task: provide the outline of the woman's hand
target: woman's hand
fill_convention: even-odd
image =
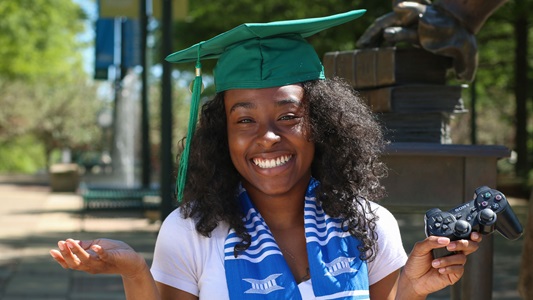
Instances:
[[[477,250],[482,239],[481,234],[474,232],[470,235],[470,240],[462,240],[452,241],[448,238],[444,237],[431,236],[420,242],[416,243],[401,273],[399,281],[398,295],[397,299],[414,299],[417,297],[423,299],[429,294],[435,292],[455,283],[461,278],[464,272],[464,266],[467,260],[467,256]],[[446,247],[448,251],[457,252],[457,254],[434,259],[431,250]]]
[[[148,267],[143,257],[134,251],[130,246],[123,242],[109,239],[100,239],[84,241],[77,241],[70,238],[65,241],[59,241],[58,246],[59,250],[51,250],[50,254],[63,268],[83,271],[92,274],[119,274],[123,276],[132,278],[144,273]]]

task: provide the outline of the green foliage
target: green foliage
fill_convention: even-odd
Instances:
[[[12,139],[25,134],[31,134],[41,143],[47,153],[50,153],[53,149],[66,147],[73,149],[91,149],[93,141],[100,139],[100,130],[96,123],[96,116],[103,103],[97,99],[95,86],[82,76],[78,76],[61,82],[36,82],[29,86],[22,81],[12,81],[0,83],[0,105],[5,108],[0,115],[0,141],[8,142]]]
[[[0,43],[0,58],[0,76],[11,79],[21,79],[36,80],[45,77],[62,77],[68,74],[74,69],[81,69],[81,55],[79,51],[81,46],[75,37],[83,30],[83,20],[85,16],[82,10],[71,0],[1,0],[0,5]]]
[[[0,161],[0,173],[24,173],[29,174],[37,172],[37,171],[45,168],[46,164],[45,152],[43,148],[33,136],[29,135],[23,135],[5,142],[0,142],[0,157],[3,157]]]
[[[512,36],[514,31],[510,6],[504,5],[500,10],[496,11],[494,15],[490,17],[476,37],[478,45],[479,55],[478,59],[479,65],[476,76],[478,91],[480,105],[486,105],[497,100],[499,105],[507,104],[509,100],[507,97],[501,98],[499,94],[512,92],[513,81],[514,77],[514,50],[515,44],[514,40],[509,38]]]
[[[176,85],[173,90],[172,103],[173,132],[172,133],[174,142],[172,152],[177,154],[179,141],[180,141],[186,136],[189,117],[190,97],[190,92],[185,88]],[[159,163],[158,157],[159,153],[159,146],[161,142],[161,105],[160,82],[155,82],[151,85],[149,97],[150,101],[149,105],[150,135],[151,143],[154,148],[151,154],[155,158],[154,162],[155,164]]]
[[[0,81],[0,105],[2,108],[0,111],[0,143],[4,143],[15,137],[25,134],[34,126],[34,120],[31,116],[31,112],[35,111],[35,108],[30,100],[34,97],[24,81]]]
[[[78,35],[84,30],[83,21],[87,18],[82,10],[73,0],[1,0],[0,5],[0,50],[0,92],[0,150],[9,153],[23,145],[24,151],[18,151],[18,158],[10,160],[10,165],[0,165],[0,170],[18,170],[27,171],[32,169],[30,162],[39,160],[32,159],[35,152],[42,152],[39,159],[49,159],[53,149],[69,148],[75,151],[98,147],[95,141],[100,141],[100,131],[96,123],[96,115],[102,104],[96,94],[97,87],[83,71],[81,51],[84,46],[78,39]]]

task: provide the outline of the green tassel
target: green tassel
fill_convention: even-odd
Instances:
[[[196,76],[194,80],[192,91],[190,110],[188,129],[187,136],[185,142],[185,146],[182,154],[180,160],[177,180],[176,185],[176,190],[178,203],[181,203],[183,199],[183,193],[186,182],[190,148],[190,146],[196,127],[198,116],[199,105],[200,99],[200,95],[202,91],[202,86],[201,65],[199,57],[200,55],[200,46],[198,52],[198,59],[196,65]]]

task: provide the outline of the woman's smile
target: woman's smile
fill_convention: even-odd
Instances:
[[[292,157],[292,155],[285,155],[275,158],[266,159],[262,158],[253,158],[252,160],[254,164],[260,168],[265,169],[269,169],[281,166],[286,164]]]

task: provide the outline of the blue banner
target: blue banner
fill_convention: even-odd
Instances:
[[[140,25],[138,21],[123,18],[120,22],[115,22],[114,18],[101,18],[96,21],[95,59],[95,79],[108,79],[108,68],[113,65],[119,65],[123,68],[131,68],[140,64]],[[120,48],[115,47],[115,33],[121,32],[117,45],[121,45]],[[120,50],[120,60],[115,61],[115,52]],[[115,24],[119,24],[120,28],[115,28]]]

